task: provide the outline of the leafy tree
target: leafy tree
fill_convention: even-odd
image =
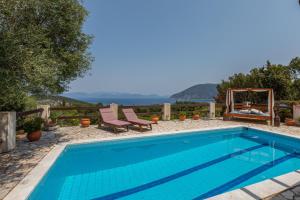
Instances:
[[[290,69],[291,69],[294,76],[294,79],[299,79],[300,77],[300,58],[298,57],[294,58],[293,58],[289,64]]]
[[[226,92],[228,88],[273,88],[276,101],[277,100],[293,100],[300,99],[300,94],[299,90],[300,82],[299,78],[300,66],[300,58],[294,58],[288,66],[272,64],[269,60],[266,65],[262,67],[257,67],[253,69],[247,74],[235,74],[226,81],[223,80],[222,83],[217,86],[218,95],[215,99],[219,102],[225,102]],[[241,99],[242,100],[251,98],[260,101],[266,98],[261,94],[239,94],[237,99]]]
[[[90,66],[92,59],[91,55],[87,51],[92,39],[90,35],[83,33],[81,29],[85,19],[88,13],[78,0],[61,0],[57,1],[49,0],[28,0],[24,1],[16,0],[0,0],[0,81],[1,85],[0,94],[0,110],[23,110],[26,96],[33,94],[56,94],[67,90],[69,82],[79,77],[83,76]]]
[[[300,79],[298,79],[294,81],[292,90],[293,92],[293,100],[300,100]]]

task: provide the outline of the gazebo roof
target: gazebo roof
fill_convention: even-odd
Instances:
[[[230,90],[234,92],[245,92],[249,91],[256,92],[264,92],[271,91],[274,89],[270,88],[231,88],[227,89]]]

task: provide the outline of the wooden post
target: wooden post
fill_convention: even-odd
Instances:
[[[41,108],[44,110],[42,111],[44,112],[40,113],[40,117],[44,120],[45,124],[46,122],[47,124],[50,117],[50,105],[38,105],[37,107],[38,109]]]
[[[210,102],[209,105],[209,118],[211,119],[215,119],[215,103],[214,102]]]
[[[169,121],[171,118],[171,104],[169,103],[164,103],[163,106],[163,114],[162,119],[165,121]]]
[[[293,105],[293,118],[296,122],[300,121],[300,105]]]
[[[16,112],[0,112],[0,153],[9,151],[14,149],[16,145]]]
[[[273,114],[274,110],[273,105],[274,101],[273,103],[273,91],[271,88],[269,91],[269,99],[268,103],[270,104],[269,107],[270,121],[270,125],[273,126],[274,124],[274,118]]]

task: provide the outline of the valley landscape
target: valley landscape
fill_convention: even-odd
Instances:
[[[80,92],[73,92],[63,94],[64,97],[75,99],[86,102],[95,104],[100,103],[104,105],[109,105],[107,104],[115,103],[125,105],[146,105],[168,103],[175,103],[176,101],[197,102],[207,102],[214,101],[214,98],[217,94],[217,84],[199,84],[177,93],[170,96],[148,95],[128,93],[110,92],[94,92],[90,93]]]
[[[227,0],[196,0],[192,1],[178,0],[58,0],[1,0],[0,8],[0,200],[105,200],[109,199],[154,200],[194,199],[231,200],[300,200],[300,6],[300,0],[255,0],[249,1]]]

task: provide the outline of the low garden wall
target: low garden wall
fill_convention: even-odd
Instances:
[[[51,107],[48,105],[40,105],[37,109],[23,112],[0,112],[0,153],[8,151],[15,147],[16,129],[22,129],[23,124],[26,119],[40,117],[46,122],[53,122],[61,126],[76,126],[80,124],[80,119],[84,118],[88,118],[91,120],[91,124],[99,124],[100,120],[99,109],[106,107],[99,105],[91,106],[71,106]],[[225,104],[205,103],[192,103],[178,102],[180,103],[172,104],[166,103],[161,105],[127,106],[113,104],[106,106],[112,108],[120,120],[125,118],[122,112],[122,108],[133,108],[139,118],[150,120],[152,116],[156,116],[163,120],[169,120],[178,119],[183,112],[188,118],[192,118],[194,115],[198,115],[202,118],[207,119],[211,119],[217,117],[222,117],[225,110]],[[277,102],[275,110],[277,110],[282,122],[287,118],[294,118],[299,124],[300,118],[300,104],[293,104]]]
[[[137,106],[127,106],[112,104],[109,106],[91,106],[59,107],[50,107],[50,118],[55,121],[62,126],[78,125],[81,118],[90,118],[93,125],[99,123],[100,116],[99,115],[99,109],[102,108],[111,107],[114,111],[117,106],[118,118],[121,119],[125,119],[125,118],[122,112],[122,108],[133,108],[136,113],[140,118],[149,120],[153,116],[157,116],[163,120],[170,120],[179,118],[180,113],[185,113],[189,119],[196,113],[199,114],[203,118],[212,118],[216,116],[219,117],[223,115],[223,106],[220,104],[215,105],[210,107],[210,103],[183,103],[173,104],[165,103],[165,104]]]

